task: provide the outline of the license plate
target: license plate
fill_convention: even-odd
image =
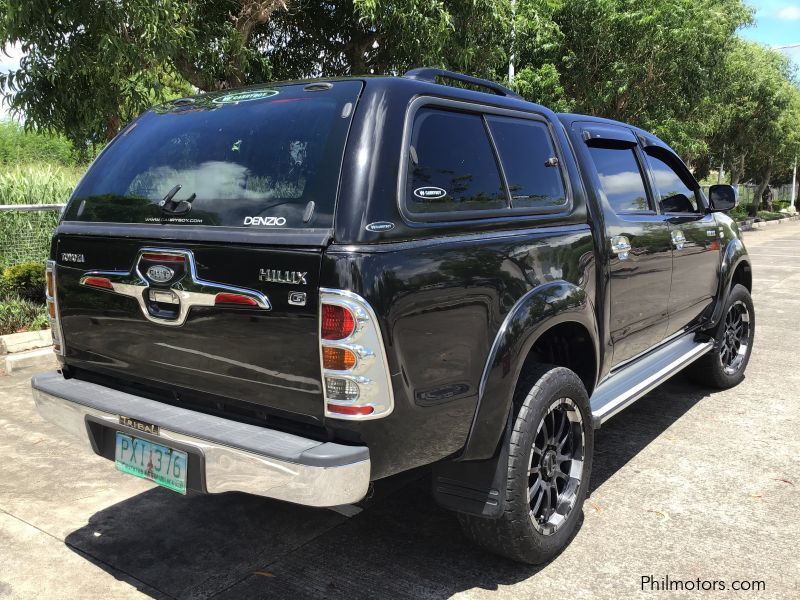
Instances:
[[[142,478],[150,480],[162,486],[182,494],[186,494],[187,464],[187,453],[179,450],[170,448],[142,439],[130,436],[120,432],[116,432],[115,465],[117,470]]]

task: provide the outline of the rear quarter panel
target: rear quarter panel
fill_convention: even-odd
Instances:
[[[579,290],[585,308],[594,293],[594,244],[588,224],[519,231],[367,246],[332,246],[323,259],[321,278],[322,286],[353,290],[370,302],[380,320],[394,389],[395,411],[387,418],[359,423],[344,421],[334,426],[349,429],[370,447],[374,479],[455,455],[463,449],[473,422],[487,361],[504,320],[522,298],[538,287]],[[543,297],[542,314],[552,317],[574,307],[559,294]],[[515,378],[519,367],[515,364],[500,374],[507,382]],[[487,397],[486,402],[507,409],[507,397]],[[501,409],[491,415],[499,418],[500,430],[505,419]]]

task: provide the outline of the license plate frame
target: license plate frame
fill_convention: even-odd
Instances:
[[[121,472],[151,481],[161,486],[183,495],[187,494],[187,483],[189,456],[187,452],[146,439],[116,430],[114,460],[116,469]]]

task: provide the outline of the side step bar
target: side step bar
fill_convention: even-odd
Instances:
[[[691,333],[675,340],[609,377],[596,388],[590,400],[590,404],[595,428],[599,428],[602,424],[647,393],[711,350],[714,345],[713,341],[695,341],[695,334]]]

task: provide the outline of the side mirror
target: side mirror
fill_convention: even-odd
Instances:
[[[733,186],[725,184],[710,185],[709,196],[710,207],[712,211],[717,211],[722,212],[731,210],[737,206],[738,198],[736,190]]]

